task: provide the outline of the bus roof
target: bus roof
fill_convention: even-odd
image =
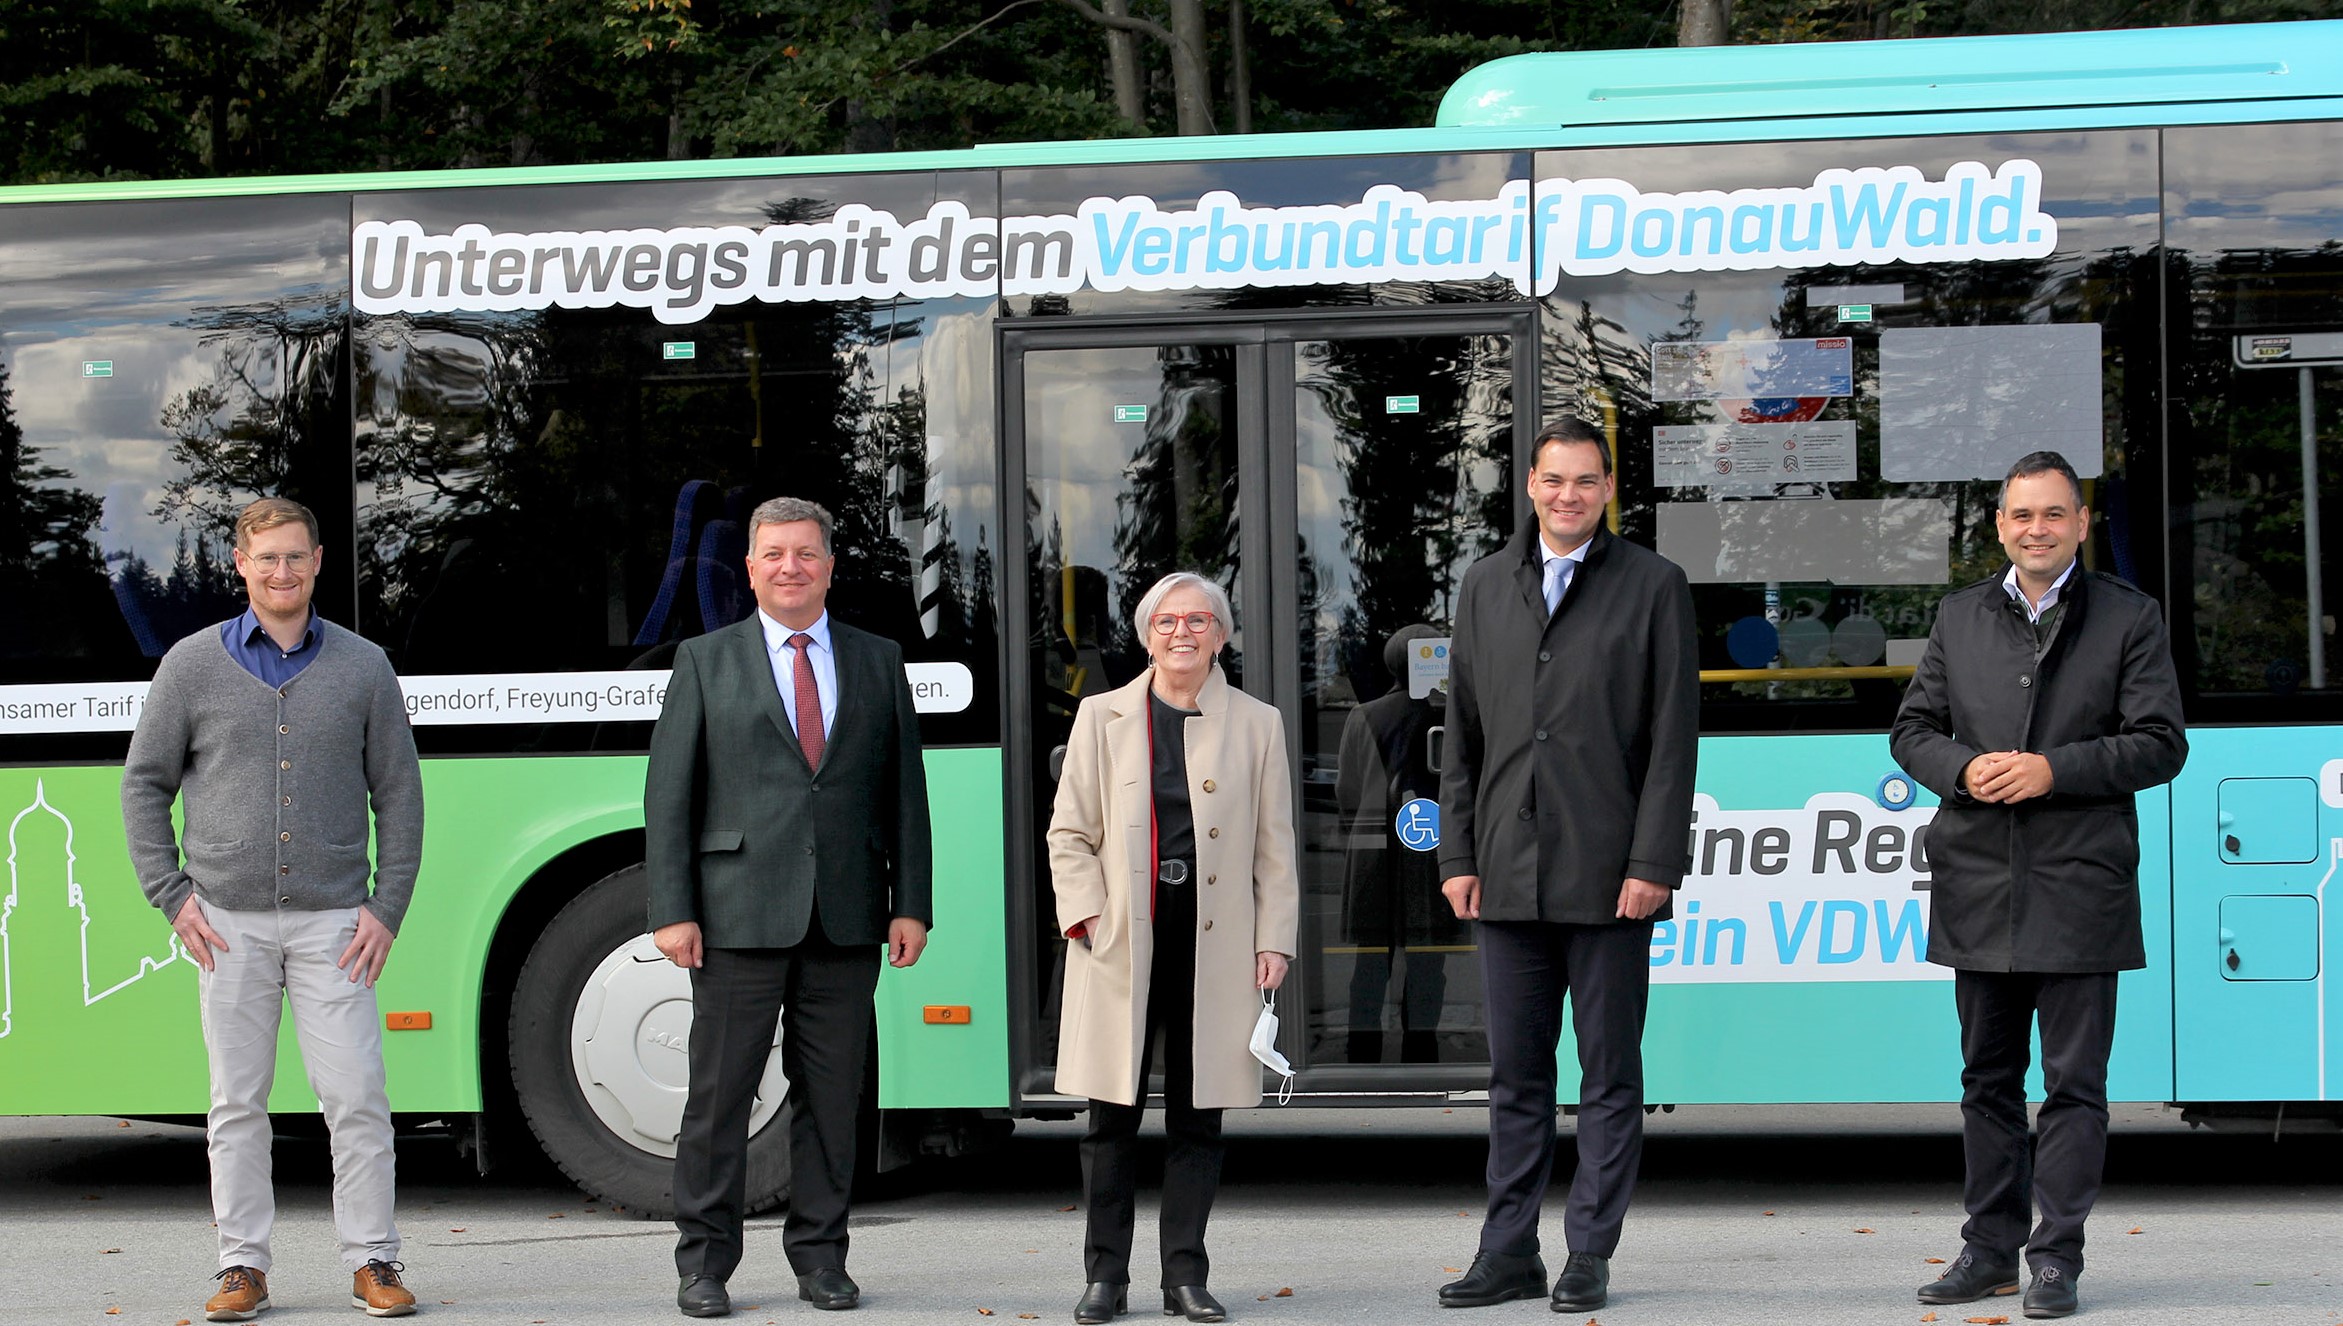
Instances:
[[[360,173],[0,186],[0,204],[296,194],[1149,163],[1170,163],[1814,138],[2056,130],[2333,117],[2343,93],[2343,20],[2021,36],[1522,55],[1469,70],[1444,98],[1436,128],[987,144],[969,150]]]
[[[1440,126],[1618,126],[1845,115],[1940,115],[1946,112],[2137,106],[2336,97],[2343,94],[2343,21],[2320,21],[1962,38],[1529,54],[1500,59],[1470,70],[1446,93],[1437,118]]]

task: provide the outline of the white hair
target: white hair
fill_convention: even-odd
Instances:
[[[1219,584],[1196,573],[1181,571],[1164,576],[1142,595],[1132,620],[1140,639],[1144,641],[1151,632],[1150,621],[1165,598],[1176,589],[1189,588],[1196,590],[1207,598],[1225,639],[1233,628],[1233,610],[1227,594]]]

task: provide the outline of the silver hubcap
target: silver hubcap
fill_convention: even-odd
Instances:
[[[647,1153],[671,1159],[675,1154],[688,1083],[688,1045],[692,1021],[690,974],[664,959],[647,935],[637,935],[603,958],[582,988],[570,1029],[570,1060],[579,1086],[592,1112],[617,1138]],[[770,1056],[751,1111],[748,1130],[753,1138],[777,1115],[788,1086],[777,1051]]]

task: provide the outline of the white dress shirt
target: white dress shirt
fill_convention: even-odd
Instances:
[[[2012,600],[2024,606],[2031,622],[2038,622],[2042,613],[2054,607],[2058,602],[2063,588],[2079,565],[2079,558],[2069,564],[2066,570],[2059,575],[2037,604],[2028,600],[2018,582],[2017,569],[2013,564],[2005,574],[2003,585]]]
[[[808,635],[812,668],[820,701],[822,731],[826,740],[833,731],[837,705],[836,665],[827,611],[802,633]],[[774,679],[788,715],[792,733],[798,730],[795,672],[795,651],[786,643],[797,631],[774,620],[760,609],[758,613]]]

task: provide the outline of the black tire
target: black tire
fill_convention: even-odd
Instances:
[[[647,903],[646,870],[639,864],[619,870],[590,886],[564,907],[534,943],[515,984],[509,1027],[509,1058],[514,1088],[527,1121],[548,1157],[588,1194],[648,1218],[665,1219],[673,1216],[672,1159],[630,1143],[594,1112],[580,1086],[571,1046],[572,1023],[588,979],[608,956],[643,934]],[[784,1110],[776,1110],[749,1142],[747,1162],[747,1209],[755,1213],[784,1203],[790,1190],[790,1170]]]

